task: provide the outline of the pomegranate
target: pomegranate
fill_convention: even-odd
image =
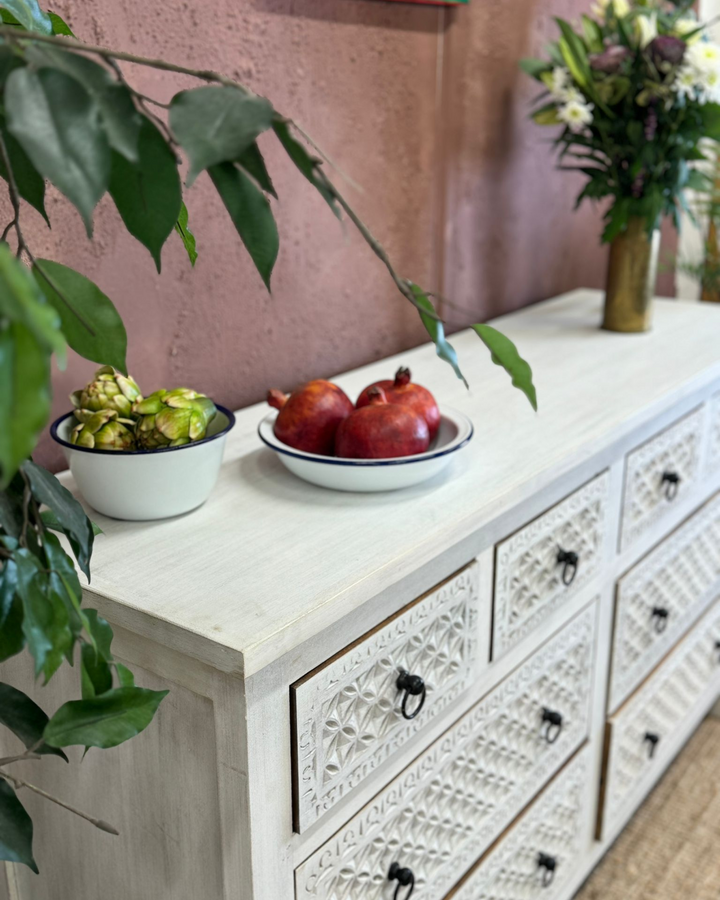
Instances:
[[[357,409],[341,422],[337,430],[335,445],[337,457],[364,459],[378,459],[400,457],[421,453],[428,449],[430,441],[428,425],[424,417],[408,406],[388,403],[386,395],[380,386],[372,386],[367,391],[367,405]]]
[[[274,389],[268,391],[267,402],[279,411],[274,426],[274,433],[279,440],[295,449],[328,456],[333,455],[337,427],[354,409],[353,404],[341,388],[331,382],[323,380],[313,380],[302,385],[289,395]]]
[[[376,386],[380,387],[385,393],[388,403],[404,405],[421,414],[427,422],[431,442],[435,438],[440,424],[440,413],[436,402],[431,392],[420,385],[411,382],[411,372],[407,367],[402,367],[397,370],[394,381],[384,380],[365,388],[358,398],[356,408],[365,407],[369,402],[369,391]]]

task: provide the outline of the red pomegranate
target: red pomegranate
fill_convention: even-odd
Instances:
[[[337,457],[364,459],[378,459],[400,457],[421,453],[428,449],[430,441],[428,425],[423,416],[409,407],[388,403],[382,387],[374,386],[367,390],[368,403],[343,420],[337,430],[335,445]]]
[[[323,380],[314,380],[301,385],[288,396],[275,388],[268,391],[267,402],[279,411],[274,426],[274,433],[279,440],[292,447],[303,451],[329,456],[333,455],[337,427],[354,409],[353,404],[341,388],[331,382]]]
[[[394,381],[384,380],[365,388],[358,398],[356,408],[365,407],[369,402],[369,391],[376,386],[382,388],[385,393],[388,403],[404,405],[421,414],[427,422],[431,442],[435,438],[440,424],[440,413],[436,402],[431,392],[420,385],[411,382],[411,373],[408,368],[402,367],[397,370]]]

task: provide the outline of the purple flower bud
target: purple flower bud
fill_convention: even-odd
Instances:
[[[612,74],[617,72],[626,58],[631,54],[628,48],[618,45],[610,45],[601,53],[591,54],[589,57],[589,62],[592,69],[608,74]]]
[[[647,48],[652,60],[659,69],[665,69],[669,66],[679,65],[682,61],[685,53],[686,43],[680,38],[667,35],[655,37],[650,43]]]

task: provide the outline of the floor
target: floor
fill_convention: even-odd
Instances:
[[[718,900],[720,896],[720,718],[707,718],[579,893],[574,900]]]

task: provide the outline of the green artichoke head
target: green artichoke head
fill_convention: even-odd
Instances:
[[[93,379],[82,389],[74,392],[69,396],[75,408],[95,412],[103,410],[114,410],[120,417],[127,418],[131,416],[132,405],[138,400],[142,400],[141,392],[136,382],[129,376],[125,376],[111,366],[104,366],[97,370]]]
[[[209,425],[217,413],[214,403],[205,395],[188,388],[178,388],[171,391],[159,390],[145,398],[141,398],[132,405],[132,415],[137,417],[136,432],[139,447],[146,449],[155,449],[159,447],[179,446],[204,438]]]
[[[110,409],[105,409],[95,412],[83,409],[77,409],[74,414],[80,423],[72,430],[70,441],[75,445],[92,449],[117,450],[137,450],[133,419],[119,418],[117,411]]]

